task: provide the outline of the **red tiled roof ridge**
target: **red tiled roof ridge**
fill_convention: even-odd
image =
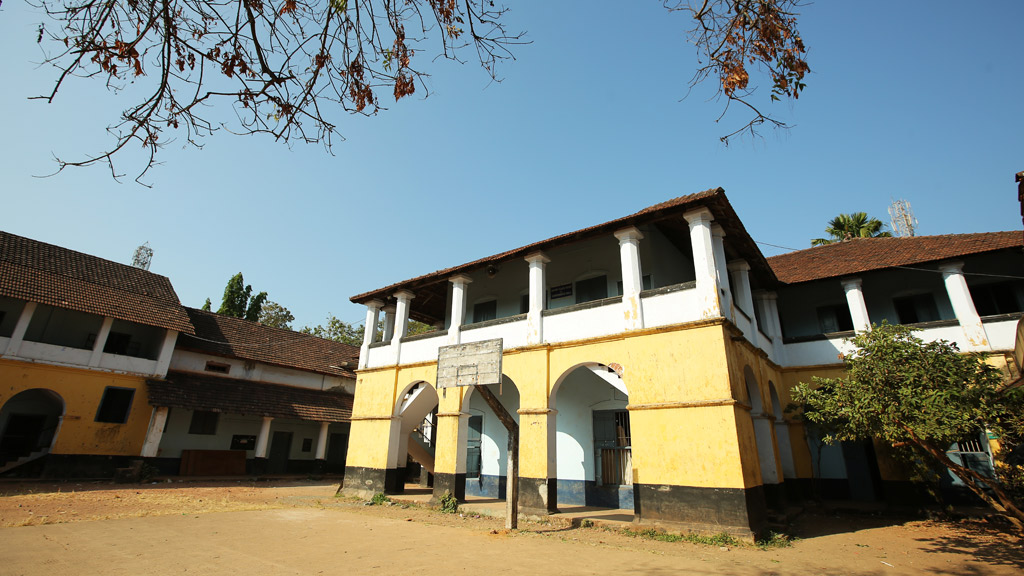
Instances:
[[[454,274],[458,271],[467,270],[491,262],[502,261],[520,253],[524,255],[537,250],[543,246],[592,232],[602,228],[625,224],[632,220],[663,210],[684,206],[701,200],[719,198],[728,203],[724,189],[717,187],[687,195],[680,196],[642,209],[632,214],[562,234],[459,265],[435,271],[352,296],[349,300],[355,303],[366,300],[371,296],[386,292],[427,278]]]
[[[824,245],[812,247],[766,258],[780,281],[790,284],[865,272],[869,271],[951,259],[964,256],[1024,245],[1024,234],[1020,231],[998,231],[994,232],[958,233],[904,237],[888,237],[856,238]]]

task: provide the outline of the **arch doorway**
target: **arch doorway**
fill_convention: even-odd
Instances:
[[[48,453],[56,439],[64,412],[65,405],[61,396],[51,390],[41,389],[29,389],[21,392],[10,398],[0,410],[0,471],[5,471]]]

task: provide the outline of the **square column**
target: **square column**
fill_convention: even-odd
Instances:
[[[101,361],[103,352],[112,326],[113,321],[113,317],[104,317],[103,321],[94,341],[93,349],[88,365],[91,367],[98,367]]]
[[[640,293],[642,289],[642,272],[639,251],[639,242],[644,236],[636,227],[630,227],[615,232],[614,236],[619,240],[621,269],[623,286],[622,304],[626,331],[644,328],[644,321]]]
[[[527,345],[539,344],[543,342],[543,314],[546,286],[545,274],[546,270],[546,264],[550,262],[543,252],[538,251],[523,257],[529,265],[529,308],[527,314]]]
[[[977,312],[964,276],[962,272],[963,262],[951,262],[941,265],[939,269],[942,274],[947,293],[957,319],[964,333],[966,344],[965,349],[977,351],[991,350],[991,346],[982,322]]]
[[[736,260],[728,264],[728,270],[734,274],[736,282],[735,293],[737,306],[745,313],[749,314],[749,333],[745,335],[750,342],[757,346],[757,334],[758,330],[757,317],[754,308],[752,293],[749,280],[749,274],[750,266],[745,260]]]
[[[361,369],[368,367],[369,347],[374,339],[380,312],[384,305],[383,301],[377,300],[372,300],[366,304],[367,308],[366,317],[364,323],[364,336],[359,358],[358,368]]]
[[[165,376],[169,367],[172,358],[177,337],[179,333],[173,330],[166,330],[160,353],[158,354],[157,365],[155,371],[155,376],[161,377]]]
[[[767,335],[771,338],[773,349],[772,359],[775,363],[780,365],[785,363],[783,339],[777,304],[777,294],[774,292],[759,292],[757,298],[761,305],[762,319],[766,325]]]
[[[452,297],[451,316],[448,333],[448,345],[455,345],[461,343],[461,328],[464,323],[465,319],[466,304],[468,292],[468,285],[472,282],[471,278],[465,275],[456,275],[449,279],[452,286]]]
[[[159,453],[159,446],[164,432],[169,411],[169,407],[156,407],[153,412],[141,453],[141,457],[156,457]]]
[[[395,318],[396,314],[396,305],[387,305],[382,308],[384,315],[384,324],[382,338],[382,342],[390,342],[393,337],[396,322]]]
[[[401,338],[405,337],[408,327],[411,300],[415,297],[412,292],[405,290],[401,290],[395,294],[397,301],[394,332],[391,340],[394,357],[394,362],[397,366],[400,362]]]
[[[726,257],[724,249],[724,238],[726,235],[723,228],[719,224],[711,223],[712,243],[719,289],[721,300],[722,315],[729,319],[733,319],[733,314],[734,298],[732,286],[728,272]]]
[[[860,332],[869,330],[871,326],[862,290],[862,282],[860,278],[852,277],[841,280],[846,297],[855,331]]]
[[[708,209],[702,208],[685,213],[683,216],[689,224],[696,280],[696,288],[700,305],[700,318],[713,318],[722,316],[722,309],[719,294],[719,276],[714,253],[711,229],[712,215]]]
[[[25,334],[30,323],[37,306],[36,302],[26,302],[8,342],[7,350],[3,353],[5,357],[13,357],[18,355]]]

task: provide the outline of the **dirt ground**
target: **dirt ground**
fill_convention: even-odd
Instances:
[[[519,531],[503,531],[503,518],[446,514],[421,506],[402,504],[374,506],[334,496],[338,484],[312,481],[233,482],[180,482],[136,485],[80,482],[0,484],[0,575],[64,574],[359,574],[363,573],[404,574],[423,568],[434,574],[588,574],[622,572],[650,574],[1013,574],[1024,574],[1024,541],[999,531],[983,520],[948,522],[893,519],[889,517],[803,513],[790,529],[795,541],[784,547],[726,546],[663,541],[634,537],[612,528],[575,528],[540,522],[521,522]]]

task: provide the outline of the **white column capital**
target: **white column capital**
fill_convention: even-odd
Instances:
[[[710,210],[704,207],[702,207],[684,213],[683,218],[687,221],[691,228],[698,224],[707,224],[714,220],[714,217]]]
[[[940,264],[939,270],[945,278],[950,275],[955,275],[962,274],[962,270],[965,262],[959,261],[948,261]]]
[[[754,296],[759,299],[764,300],[770,300],[774,301],[778,299],[777,293],[773,291],[762,290],[754,291]]]
[[[846,277],[840,279],[843,289],[847,291],[857,289],[855,290],[859,290],[862,286],[862,279],[858,277]]]
[[[387,314],[392,314],[394,313],[396,309],[396,305],[394,304],[386,304],[380,309]]]
[[[634,226],[629,226],[631,227],[624,228],[614,232],[613,235],[619,240],[620,244],[633,241],[637,241],[644,238],[643,234],[639,229]]]
[[[712,236],[720,238],[726,237],[727,235],[723,228],[720,224],[716,223],[712,223],[710,227]]]
[[[744,271],[745,272],[751,269],[750,265],[744,260],[733,260],[727,264],[727,267],[730,272]]]
[[[378,311],[384,308],[385,302],[379,299],[375,299],[365,303],[365,306],[369,309]]]
[[[549,257],[547,257],[545,253],[541,251],[536,251],[531,253],[524,256],[524,260],[530,264],[546,264],[551,261]]]
[[[415,298],[415,294],[410,291],[406,290],[400,290],[393,295],[399,302],[403,301],[403,300],[407,302]]]
[[[467,275],[463,274],[459,274],[449,278],[449,282],[453,284],[460,285],[464,286],[469,284],[473,281],[472,278]]]

